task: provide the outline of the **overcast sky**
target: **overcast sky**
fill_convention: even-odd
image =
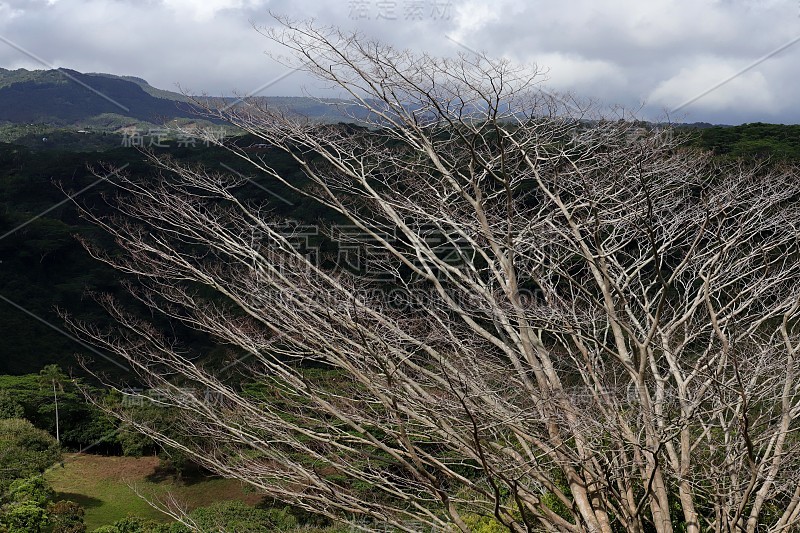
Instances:
[[[263,26],[273,23],[268,11],[358,30],[399,47],[448,55],[457,53],[461,45],[518,62],[535,63],[548,71],[548,87],[635,109],[645,118],[658,118],[691,100],[670,117],[677,121],[722,123],[763,122],[800,123],[800,0],[457,0],[342,0],[334,2],[293,0],[0,0],[0,67],[9,68],[47,68],[18,47],[50,65],[88,72],[102,72],[143,77],[156,87],[175,90],[177,84],[193,93],[223,94],[246,93],[269,84],[260,94],[288,96],[317,91],[309,81],[296,73],[271,84],[287,70],[264,53],[274,49],[269,41],[254,30],[252,24]]]

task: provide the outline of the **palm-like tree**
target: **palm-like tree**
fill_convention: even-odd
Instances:
[[[64,392],[64,384],[68,377],[63,373],[58,365],[52,364],[44,367],[39,374],[40,378],[40,382],[43,386],[52,387],[54,400],[55,414],[55,421],[56,439],[60,444],[59,414],[58,407],[58,392]]]

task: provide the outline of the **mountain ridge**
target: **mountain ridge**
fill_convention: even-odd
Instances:
[[[160,124],[175,118],[197,118],[197,111],[187,102],[181,102],[177,97],[167,98],[154,96],[146,91],[143,86],[150,87],[144,79],[137,82],[114,75],[86,74],[69,69],[35,70],[18,69],[14,70],[0,69],[0,122],[16,124],[49,124],[55,126],[81,125],[100,115],[114,114],[154,124]]]
[[[204,122],[209,122],[189,95],[154,87],[145,79],[134,76],[103,73],[85,73],[65,68],[45,70],[9,69],[0,68],[0,125],[49,125],[55,127],[73,127],[90,129],[94,131],[118,131],[126,127],[146,125],[161,125],[176,119]],[[322,122],[352,121],[352,117],[329,104],[347,104],[347,100],[333,99],[320,100],[308,97],[254,97],[259,100]],[[236,97],[207,97],[233,103]]]

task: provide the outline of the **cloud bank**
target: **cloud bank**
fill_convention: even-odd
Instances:
[[[794,89],[800,77],[800,42],[785,46],[800,36],[800,5],[794,0],[629,0],[567,0],[560,2],[537,0],[349,0],[342,2],[268,0],[0,0],[0,36],[49,64],[78,70],[140,76],[159,88],[174,89],[178,85],[189,92],[215,94],[247,93],[282,76],[286,69],[263,52],[281,52],[252,27],[272,25],[271,12],[357,30],[403,48],[451,56],[468,48],[523,63],[534,63],[547,71],[547,87],[631,108],[647,119],[669,118],[684,122],[740,123],[753,121],[800,123],[800,93]],[[265,87],[261,95],[299,95],[323,90],[299,73]],[[7,68],[46,68],[39,61],[0,41],[0,66]]]

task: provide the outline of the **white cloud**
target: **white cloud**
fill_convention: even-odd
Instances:
[[[164,4],[167,8],[180,16],[187,16],[196,21],[208,21],[216,15],[218,11],[226,10],[247,8],[258,4],[258,1],[238,0],[162,0]]]
[[[773,114],[780,109],[768,81],[761,72],[751,71],[741,73],[732,66],[719,63],[712,58],[681,70],[672,77],[660,83],[649,96],[653,104],[660,104],[667,108],[673,109],[680,106],[685,108],[700,107],[712,111],[723,111],[727,109],[746,108],[752,111]],[[721,85],[726,80],[730,80]]]
[[[247,92],[284,73],[286,69],[263,55],[264,50],[275,50],[274,45],[252,29],[250,22],[271,25],[268,10],[298,18],[316,17],[317,22],[355,29],[398,46],[442,55],[466,51],[446,38],[450,35],[468,47],[547,69],[550,87],[636,108],[643,99],[651,103],[644,111],[656,116],[664,106],[677,105],[800,34],[800,6],[793,0],[587,0],[553,2],[546,0],[449,0],[448,17],[434,16],[432,2],[444,5],[448,0],[423,0],[422,17],[408,17],[408,0],[357,0],[367,8],[368,18],[353,17],[353,2],[328,2],[311,0],[0,0],[0,34],[61,67],[141,76],[157,86],[172,89],[177,81],[186,88],[213,93]],[[720,122],[751,120],[800,122],[800,94],[793,90],[799,78],[800,42],[686,108],[687,119]],[[264,94],[299,94],[311,81],[298,73],[267,89]],[[16,50],[0,43],[0,67],[42,67]],[[395,5],[394,17],[378,17],[382,6]]]
[[[546,68],[549,84],[561,90],[579,91],[585,94],[589,91],[593,91],[596,97],[612,97],[614,92],[627,84],[627,76],[625,70],[618,65],[606,60],[585,58],[575,54],[557,53],[544,53],[537,59],[537,63]]]

